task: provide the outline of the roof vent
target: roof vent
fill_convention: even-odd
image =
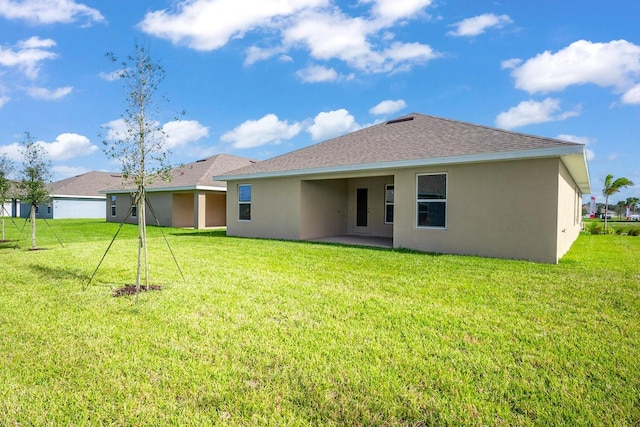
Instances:
[[[415,120],[413,116],[408,116],[410,117],[406,117],[392,120],[386,122],[387,125],[392,124],[404,122],[409,121]]]
[[[196,162],[204,162],[208,159],[199,159],[201,160],[197,160]]]

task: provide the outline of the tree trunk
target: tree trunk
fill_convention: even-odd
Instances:
[[[36,242],[36,206],[32,204],[30,212],[31,227],[32,235],[32,250],[36,250],[37,249]]]
[[[148,251],[147,240],[146,217],[146,194],[145,192],[142,198],[140,211],[141,211],[142,230],[143,246],[144,267],[145,285],[147,292],[149,289],[149,272]]]
[[[142,249],[145,244],[144,236],[143,232],[144,222],[143,216],[141,210],[143,206],[141,202],[142,198],[142,187],[139,187],[135,202],[137,207],[139,243],[138,250],[138,258],[137,267],[136,284],[135,282],[136,290],[136,303],[137,301],[139,292],[140,292],[141,273],[142,267]]]
[[[2,233],[2,236],[1,240],[3,241],[7,240],[5,238],[5,217],[4,212],[5,214],[5,208],[3,203],[0,209],[0,217]]]
[[[604,218],[604,229],[606,235],[607,233],[607,227],[608,221],[607,223],[608,209],[608,194],[605,199],[605,203]]]

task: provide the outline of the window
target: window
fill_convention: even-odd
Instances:
[[[394,185],[385,185],[385,224],[393,224],[394,218]]]
[[[135,194],[131,194],[131,217],[136,218],[137,216],[137,210],[136,199]]]
[[[111,195],[110,198],[111,216],[115,217],[116,215],[116,197],[115,195]]]
[[[239,220],[247,221],[251,221],[251,201],[252,197],[250,184],[238,185],[239,217],[238,215]]]
[[[446,228],[447,184],[447,174],[430,174],[426,175],[417,175],[417,227],[425,227]]]

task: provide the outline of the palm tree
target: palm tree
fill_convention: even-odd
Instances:
[[[627,198],[626,201],[627,205],[629,205],[631,210],[632,210],[634,214],[636,211],[637,206],[640,202],[640,198],[634,197],[629,197],[631,198]]]
[[[608,197],[618,192],[622,189],[634,185],[632,181],[627,178],[623,177],[618,178],[614,180],[613,174],[608,174],[604,181],[604,185],[603,194],[605,197],[605,234],[607,231],[607,213],[609,205],[608,204]]]

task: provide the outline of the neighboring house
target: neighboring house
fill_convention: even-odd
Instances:
[[[224,154],[220,154],[171,169],[171,181],[165,182],[159,180],[146,187],[148,206],[146,210],[146,224],[164,226],[201,228],[222,226],[226,225],[226,182],[212,180],[214,176],[255,163],[255,160]],[[118,222],[137,223],[137,211],[132,204],[136,188],[128,186],[124,188],[111,188],[103,191],[107,197],[106,220],[110,222]],[[106,215],[103,209],[102,216]]]
[[[0,215],[8,217],[18,217],[20,209],[20,203],[17,194],[17,190],[19,183],[16,181],[10,181],[10,188],[8,193],[8,197],[4,204],[0,204]]]
[[[107,188],[121,185],[122,176],[116,173],[93,171],[51,183],[48,187],[50,195],[49,203],[37,205],[36,217],[50,219],[79,218],[103,218],[106,204],[106,196],[99,191]],[[29,203],[20,203],[20,216],[25,218],[29,216],[30,207]]]
[[[584,145],[517,133],[419,114],[410,115],[376,125],[227,173],[215,179],[227,180],[227,235],[298,240],[311,240],[337,236],[375,236],[391,240],[393,247],[440,253],[464,254],[555,263],[570,247],[581,229],[581,195],[591,191]]]

